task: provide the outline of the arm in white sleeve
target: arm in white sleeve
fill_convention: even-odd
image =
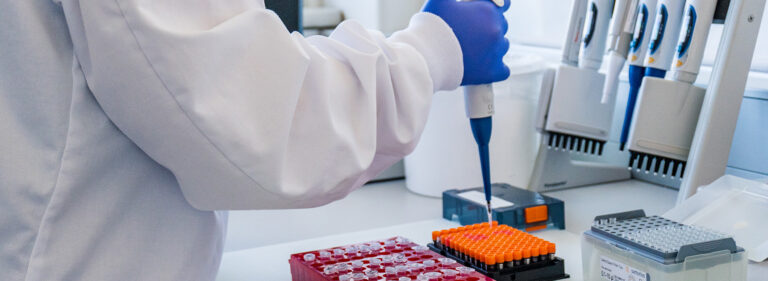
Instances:
[[[341,198],[411,151],[423,130],[433,92],[459,87],[463,72],[461,49],[449,26],[435,15],[423,13],[415,15],[409,28],[387,38],[354,22],[345,22],[329,37],[304,37],[297,33],[290,34],[275,14],[265,9],[262,1],[237,0],[225,1],[203,0],[61,0],[67,19],[77,58],[83,69],[90,89],[103,109],[120,130],[155,160],[175,175],[187,200],[195,207],[203,210],[290,208],[318,206]]]

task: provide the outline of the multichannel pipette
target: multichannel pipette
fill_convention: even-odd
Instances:
[[[645,58],[649,47],[649,41],[651,37],[651,29],[656,17],[656,12],[657,0],[641,0],[637,10],[637,14],[633,39],[630,45],[629,66],[629,92],[624,121],[620,138],[620,150],[624,150],[628,138],[634,110],[642,80],[645,75],[646,69],[644,65]]]
[[[604,128],[611,125],[597,119],[610,120],[612,112],[604,111],[606,103],[598,103],[592,104],[593,98],[587,93],[592,93],[604,84],[604,75],[598,72],[602,64],[605,51],[606,41],[614,0],[574,0],[567,34],[562,56],[562,62],[553,86],[552,99],[546,120],[546,129],[548,137],[548,147],[580,153],[596,155],[602,155],[606,141],[607,134]],[[585,114],[578,111],[589,110],[585,107],[599,108],[601,113],[596,114],[592,112]],[[574,86],[570,80],[579,81]],[[595,118],[595,116],[604,116],[607,118]],[[585,87],[591,89],[579,89]]]
[[[651,77],[664,78],[672,63],[678,36],[681,28],[681,23],[683,15],[683,9],[685,2],[681,0],[660,0],[657,10],[656,21],[654,26],[652,38],[650,43],[648,56],[645,63],[646,71],[645,75]]]
[[[492,131],[492,116],[494,112],[494,96],[493,89],[491,84],[485,84],[481,85],[467,85],[464,90],[466,113],[470,120],[470,124],[473,135],[478,147],[485,197],[487,204],[488,221],[492,222],[492,215],[491,198],[492,196],[490,172],[489,149],[489,144]],[[505,1],[501,0],[492,0],[499,7],[504,7]]]
[[[672,78],[678,81],[692,83],[696,80],[702,61],[710,28],[714,16],[717,0],[687,0],[686,5],[685,16],[683,22],[685,30],[680,33],[679,42],[674,62],[672,66]]]
[[[601,102],[605,103],[608,102],[610,96],[614,94],[618,85],[618,77],[624,67],[629,51],[634,29],[637,6],[637,0],[617,0],[614,10],[612,19],[608,35],[608,66],[605,83],[603,90],[603,96]]]
[[[571,12],[569,27],[566,37],[566,41],[563,48],[562,63],[566,65],[577,67],[579,62],[579,54],[581,46],[580,45],[582,38],[581,34],[584,29],[584,25],[587,6],[587,0],[574,0]]]
[[[648,46],[646,51],[642,43],[637,49],[647,53],[644,62],[644,73],[639,66],[630,67],[629,79],[630,90],[620,142],[620,149],[623,150],[627,142],[631,125],[638,93],[642,83],[644,76],[654,77],[664,79],[667,71],[671,66],[675,51],[677,37],[680,31],[683,14],[683,9],[685,2],[681,0],[658,0],[655,15],[655,21]],[[648,7],[652,6],[652,0],[644,2]],[[637,56],[638,60],[643,58]]]
[[[661,124],[643,115],[643,104],[638,110],[638,115],[633,130],[633,138],[630,148],[630,170],[637,164],[637,170],[643,169],[648,173],[660,174],[665,178],[671,168],[671,177],[677,177],[684,178],[689,151],[696,126],[696,121],[699,117],[703,97],[706,93],[705,89],[693,86],[700,68],[708,35],[714,16],[716,4],[715,0],[689,0],[684,3],[685,11],[684,29],[678,35],[678,43],[676,51],[670,59],[675,58],[674,63],[670,62],[672,70],[670,74],[670,79],[663,80],[656,79],[652,80],[646,79],[644,83],[643,103],[648,105],[648,95],[656,95],[670,91],[677,91],[672,97],[656,99],[655,106],[645,107],[648,115],[648,108],[654,108],[654,118],[660,115],[675,119],[671,124]],[[663,138],[656,140],[661,143],[655,147],[642,145],[637,145],[636,140],[642,140],[643,134],[658,134]],[[656,108],[667,108],[657,112]]]

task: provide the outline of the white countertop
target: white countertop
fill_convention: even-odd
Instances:
[[[354,192],[344,199],[320,208],[296,210],[231,212],[230,227],[218,281],[261,280],[290,280],[288,257],[293,253],[374,240],[396,236],[403,236],[421,244],[427,243],[433,230],[455,227],[456,223],[442,219],[441,199],[424,197],[407,191],[402,180],[368,185]],[[546,194],[565,201],[566,219],[566,230],[547,230],[534,234],[558,244],[558,256],[565,258],[566,272],[572,276],[571,280],[581,280],[580,234],[591,226],[592,219],[598,215],[638,209],[644,209],[648,215],[660,215],[673,207],[677,191],[638,181],[625,181],[554,192]],[[768,264],[750,264],[750,280],[766,280],[754,278],[768,274]],[[280,225],[279,230],[264,232],[262,224]]]
[[[309,209],[249,211],[234,211],[230,212],[225,251],[226,252],[333,235],[360,231],[438,218],[442,216],[442,206],[441,199],[421,196],[408,191],[405,187],[404,181],[398,180],[367,185],[353,192],[343,199],[321,207]],[[280,229],[271,227],[265,232],[263,225],[280,226]]]

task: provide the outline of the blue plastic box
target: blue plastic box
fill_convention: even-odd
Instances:
[[[519,188],[506,184],[492,184],[492,195],[493,219],[499,222],[525,231],[532,231],[549,228],[565,229],[564,202],[558,199],[543,195],[539,193]],[[443,193],[443,215],[445,219],[457,221],[463,225],[479,223],[487,221],[486,205],[482,187],[459,190],[448,190]]]

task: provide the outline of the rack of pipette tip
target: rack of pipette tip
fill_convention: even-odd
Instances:
[[[396,237],[383,240],[294,254],[289,259],[293,281],[371,281],[375,280],[414,281],[441,281],[446,280],[469,281],[492,280],[469,267],[463,266],[454,260],[443,256],[432,251],[427,247],[418,245],[403,237]]]
[[[500,225],[495,221],[491,223],[482,223],[432,232],[433,244],[430,245],[434,250],[456,259],[460,262],[477,270],[497,280],[556,280],[569,277],[563,271],[563,260],[556,257],[556,245],[550,242],[506,225]]]
[[[629,280],[682,281],[711,281],[718,280],[741,281],[746,280],[746,269],[747,263],[744,249],[738,246],[733,238],[728,235],[697,226],[683,224],[658,216],[646,216],[643,210],[638,210],[613,214],[596,217],[592,227],[583,234],[581,243],[583,262],[584,280],[595,280],[603,278],[607,280]]]

